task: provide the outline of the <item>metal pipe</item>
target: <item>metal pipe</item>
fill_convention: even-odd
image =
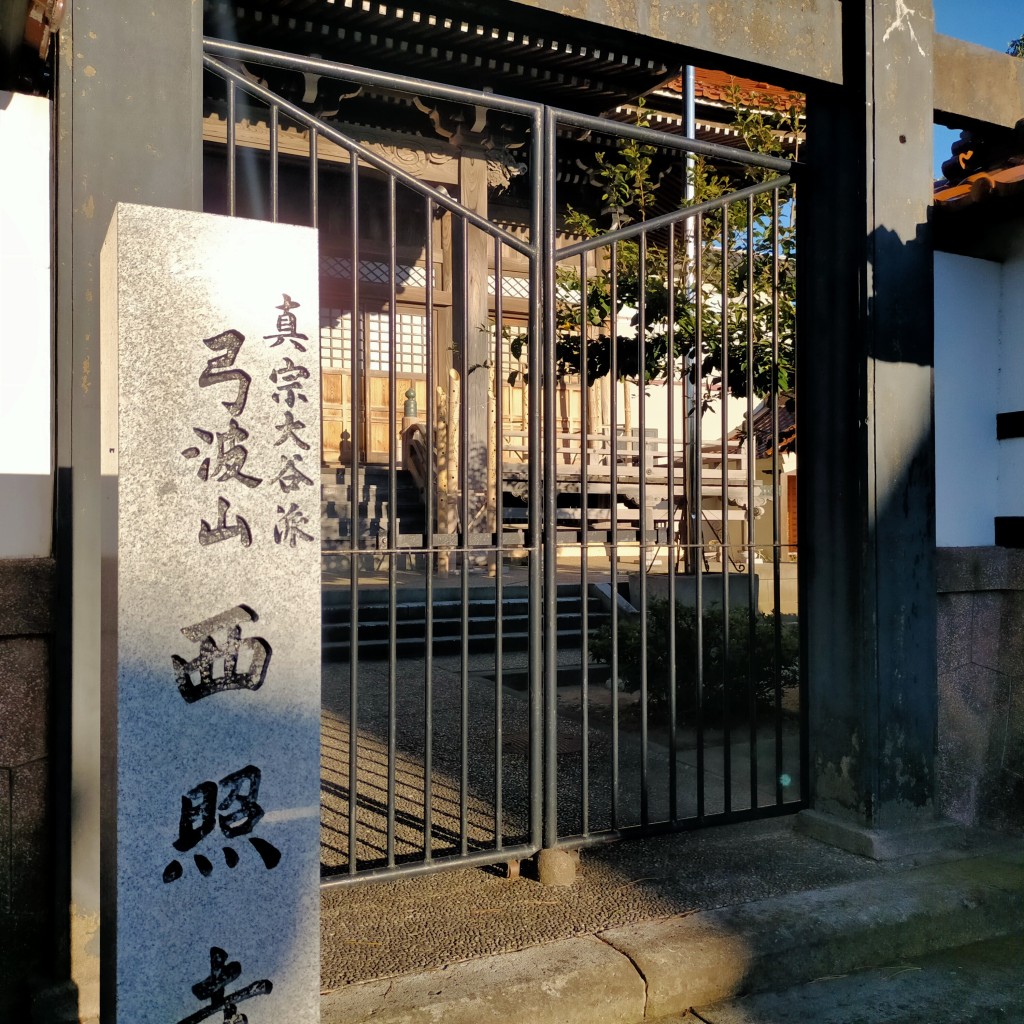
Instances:
[[[772,322],[771,335],[772,357],[771,406],[772,426],[772,462],[773,600],[773,626],[774,654],[773,665],[775,728],[775,790],[776,802],[779,806],[784,802],[783,769],[782,700],[781,663],[782,659],[780,553],[781,532],[780,511],[780,479],[779,374],[779,324],[778,309],[779,287],[779,194],[777,190],[772,196],[772,224],[771,228],[772,250]]]
[[[589,328],[588,285],[585,254],[581,254],[579,275],[580,285],[580,422],[581,444],[580,462],[581,472],[581,550],[580,567],[581,639],[581,830],[584,835],[589,834],[589,560],[589,435],[590,431],[589,410],[588,339]]]
[[[675,509],[676,505],[675,482],[675,391],[676,387],[675,372],[675,227],[669,233],[666,258],[668,271],[667,294],[667,417],[668,427],[667,450],[667,535],[669,556],[668,563],[668,605],[669,609],[668,650],[669,746],[669,820],[674,823],[678,820],[677,735],[677,663],[676,637],[677,621],[676,592],[676,552]]]
[[[271,217],[272,223],[277,223],[279,218],[279,109],[277,103],[270,104],[269,123],[270,142],[269,146]]]
[[[703,435],[702,430],[703,394],[703,216],[698,216],[694,222],[696,243],[694,268],[695,340],[694,372],[695,376],[694,437],[694,494],[695,592],[695,641],[697,776],[697,820],[703,822],[705,814],[705,741],[704,718],[703,641],[703,572],[706,556],[704,542],[702,497],[703,481]]]
[[[791,160],[670,134],[644,126],[615,123],[614,128],[616,135],[668,150],[686,152],[711,158],[718,162],[758,167],[785,172],[799,165]],[[553,112],[558,123],[588,131],[609,132],[608,119],[558,108]]]
[[[722,532],[721,537],[722,637],[723,786],[724,792],[724,809],[727,814],[732,807],[731,780],[731,727],[729,709],[730,674],[729,669],[730,633],[729,566],[730,553],[728,522],[728,409],[729,379],[729,326],[728,321],[729,299],[729,256],[730,250],[729,205],[722,207],[721,258],[721,380],[720,395]]]
[[[643,233],[659,231],[689,218],[695,218],[714,211],[723,210],[732,202],[744,200],[749,197],[772,191],[789,183],[791,179],[784,175],[765,182],[751,185],[725,196],[703,202],[688,208],[660,215],[648,220],[627,225],[596,237],[558,249],[558,260],[572,259],[584,252],[637,238]]]
[[[488,221],[449,196],[446,192],[428,185],[396,166],[366,147],[345,136],[336,129],[257,83],[253,82],[211,57],[204,55],[204,64],[220,76],[267,103],[275,103],[292,119],[310,129],[317,129],[321,135],[351,154],[353,162],[358,159],[392,177],[418,194],[431,197],[438,206],[458,215],[493,237],[498,237],[513,250],[528,256],[533,252],[532,247],[511,233]]]
[[[351,369],[352,375],[351,395],[350,486],[350,645],[349,780],[348,863],[349,873],[354,875],[358,869],[357,814],[358,798],[358,630],[359,596],[359,432],[361,421],[361,396],[362,378],[360,297],[359,278],[359,162],[353,161],[351,165],[350,188],[350,212],[352,267],[352,307],[350,314]]]
[[[424,861],[429,864],[432,859],[432,841],[433,685],[434,583],[435,483],[436,460],[434,426],[437,414],[435,365],[437,358],[434,327],[434,233],[435,209],[432,199],[426,196],[425,243],[426,377],[427,419],[425,433],[427,460],[424,496],[426,519],[425,590],[425,610],[426,622],[424,678],[424,762],[423,809]]]
[[[397,727],[397,582],[395,549],[397,545],[397,464],[399,448],[395,434],[395,424],[397,409],[397,369],[398,345],[396,305],[397,297],[396,279],[397,273],[397,202],[395,180],[389,177],[387,184],[388,277],[389,283],[388,308],[388,447],[389,451],[388,480],[388,536],[390,551],[388,555],[388,600],[389,622],[388,647],[387,822],[386,852],[388,866],[394,866],[395,859],[396,745]]]
[[[646,477],[647,463],[646,398],[646,318],[647,232],[639,235],[638,289],[639,293],[637,334],[638,346],[638,439],[639,498],[640,608],[641,627],[640,634],[640,699],[641,709],[640,732],[640,809],[641,825],[649,825],[649,729],[648,724],[649,702],[648,649],[648,582],[647,578],[648,524],[651,515],[648,502]]]
[[[543,729],[542,713],[543,661],[541,590],[542,586],[541,511],[541,439],[540,424],[541,398],[541,374],[535,365],[528,378],[528,474],[529,574],[530,586],[529,609],[529,716],[530,835],[533,845],[539,849],[543,839],[543,816],[542,759]],[[547,166],[546,151],[554,145],[553,122],[548,113],[538,108],[534,114],[532,133],[539,146],[532,162],[530,177],[531,209],[529,231],[534,253],[529,257],[531,355],[535,362],[545,324],[543,309],[552,298],[547,297],[545,271],[539,256],[545,230],[544,207],[545,189],[554,185],[545,181],[544,172]]]
[[[756,619],[757,613],[754,536],[754,478],[757,456],[753,422],[754,364],[754,238],[753,230],[755,213],[754,200],[751,196],[747,201],[747,225],[746,238],[747,254],[746,279],[747,317],[746,346],[747,372],[746,380],[747,402],[746,414],[747,424],[745,443],[747,447],[747,543],[748,615],[747,654],[748,672],[747,676],[749,729],[750,806],[755,809],[758,804],[757,781],[757,714],[754,678],[754,656],[756,641]]]
[[[348,64],[294,54],[226,40],[203,37],[204,54],[286,69],[375,86],[391,91],[403,91],[434,98],[459,102],[465,100],[468,90],[454,86],[448,86],[422,79],[371,70]],[[487,102],[492,108],[533,118],[537,104],[496,94],[487,93]]]
[[[495,288],[494,408],[495,420],[493,427],[495,433],[494,454],[495,508],[494,521],[496,553],[495,558],[495,649],[494,653],[495,675],[495,747],[494,822],[496,849],[501,849],[503,844],[503,681],[504,615],[503,495],[503,447],[504,395],[503,359],[504,349],[503,272],[501,243],[496,238],[493,243],[493,253]]]
[[[469,226],[465,219],[459,219],[459,271],[461,286],[460,332],[462,372],[459,418],[460,424],[459,455],[460,515],[461,653],[460,678],[460,847],[462,854],[468,853],[468,816],[469,782],[468,765],[469,729],[469,565],[471,538],[469,443],[469,421],[468,408],[470,370],[468,348],[469,331],[469,273],[468,252]]]
[[[535,852],[535,848],[528,843],[504,848],[500,858],[496,857],[494,849],[475,850],[469,853],[435,858],[429,861],[416,861],[397,864],[394,868],[384,867],[364,869],[358,875],[348,876],[339,873],[321,876],[320,892],[363,884],[388,878],[410,878],[426,876],[443,870],[493,865],[499,860],[525,859]]]
[[[319,184],[318,149],[318,132],[314,129],[310,129],[309,134],[309,190],[310,212],[310,223],[313,228],[318,228]]]
[[[557,504],[555,436],[556,432],[555,313],[555,244],[557,228],[555,202],[556,161],[554,120],[548,120],[549,133],[544,150],[544,178],[543,227],[545,242],[543,247],[544,325],[541,373],[543,380],[543,472],[545,483],[543,501],[544,578],[543,583],[544,618],[545,767],[544,793],[544,846],[549,847],[557,841],[557,737],[558,733],[557,682],[557,614],[556,551]]]
[[[228,216],[236,216],[236,197],[237,183],[236,160],[237,153],[236,136],[236,85],[234,81],[229,80],[227,84],[227,114],[226,137],[227,181],[227,196]]]
[[[610,248],[610,324],[611,345],[609,378],[610,382],[610,412],[611,418],[609,442],[611,535],[610,575],[612,596],[611,605],[611,633],[612,637],[611,674],[611,827],[616,828],[619,822],[619,699],[618,678],[619,656],[618,578],[618,433],[617,411],[618,365],[618,258],[617,245],[613,242]]]

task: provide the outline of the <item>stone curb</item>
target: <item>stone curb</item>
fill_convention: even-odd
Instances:
[[[874,879],[659,920],[449,966],[442,970],[354,984],[322,995],[321,1024],[434,1024],[512,1024],[550,1021],[559,1024],[637,1024],[753,992],[784,989],[803,982],[924,953],[1024,931],[1024,860],[989,857],[935,864]]]
[[[976,859],[946,863],[824,889],[798,893],[602,933],[601,938],[630,958],[647,981],[647,1020],[680,1013],[693,1006],[708,1005],[751,992],[777,990],[814,979],[1024,930],[1024,864],[998,859]]]
[[[514,952],[451,965],[443,970],[359,983],[321,996],[321,1024],[463,1024],[510,1024],[514,1022],[556,1021],[560,1024],[594,1024],[601,1021],[636,1024],[644,1019],[645,983],[626,957],[594,936],[583,936]]]

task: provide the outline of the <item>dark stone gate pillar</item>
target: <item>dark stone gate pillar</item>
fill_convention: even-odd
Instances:
[[[906,838],[917,844],[934,831],[920,826],[934,823],[937,702],[935,642],[932,261],[929,225],[932,136],[932,3],[907,4],[899,0],[864,0],[843,5],[843,87],[820,86],[809,93],[809,177],[800,187],[802,287],[798,408],[802,478],[808,482],[800,490],[802,606],[809,697],[811,813],[803,817],[809,829],[842,845],[879,857],[900,844],[894,831],[913,826]]]

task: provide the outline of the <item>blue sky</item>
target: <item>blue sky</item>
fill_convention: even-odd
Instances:
[[[1024,35],[1024,3],[1020,0],[933,0],[936,32],[1005,51],[1010,40]],[[935,175],[940,176],[939,166],[948,157],[951,144],[959,134],[936,125],[935,132]]]

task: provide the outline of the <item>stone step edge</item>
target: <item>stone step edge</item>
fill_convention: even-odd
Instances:
[[[356,983],[321,995],[321,1024],[352,1024],[373,1019],[374,1024],[426,1024],[442,1019],[447,1024],[516,1024],[547,1020],[578,1024],[641,1024],[759,991],[778,991],[815,979],[982,940],[1016,934],[1024,929],[1024,863],[1002,857],[978,857],[888,873],[881,877],[648,922],[456,964],[422,973]]]

